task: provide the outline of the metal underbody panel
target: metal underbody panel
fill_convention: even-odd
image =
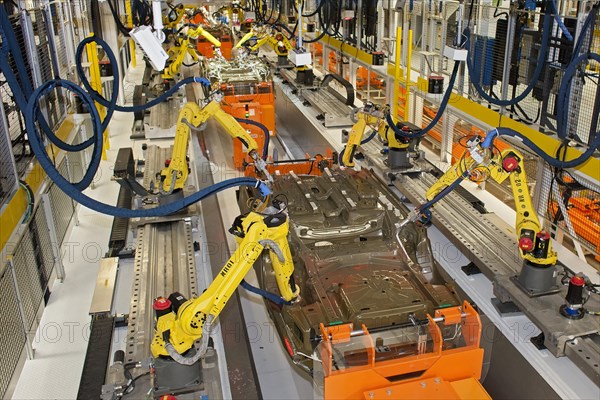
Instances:
[[[530,298],[514,281],[520,271],[523,262],[519,254],[514,233],[500,227],[494,214],[481,214],[459,195],[452,192],[433,209],[433,222],[493,283],[495,296],[503,303],[513,302],[544,334],[544,344],[556,357],[567,356],[583,370],[594,382],[600,380],[600,368],[598,362],[600,358],[600,321],[597,317],[589,316],[579,320],[570,320],[560,315],[558,311],[560,306],[565,303],[566,287],[562,287],[558,293]],[[427,172],[414,177],[399,175],[393,184],[414,204],[422,204],[425,200],[425,192],[437,179]],[[372,166],[385,174],[388,170],[375,145],[368,144],[366,148],[368,161]],[[591,295],[586,306],[594,310],[600,309],[600,300]]]
[[[296,284],[300,287],[301,301],[294,305],[278,308],[267,302],[267,306],[282,340],[289,343],[293,351],[292,360],[307,372],[312,372],[312,361],[303,354],[311,354],[316,344],[312,339],[319,330],[319,324],[332,325],[352,322],[356,328],[364,324],[370,329],[385,327],[406,323],[411,315],[424,319],[427,313],[433,314],[435,309],[460,304],[453,289],[445,283],[438,273],[425,230],[410,223],[399,230],[399,225],[407,216],[408,210],[373,173],[366,170],[360,171],[335,169],[326,171],[322,177],[289,175],[276,177],[273,188],[275,197],[286,202],[290,220],[289,241],[294,259]],[[269,259],[265,257],[255,265],[261,286],[271,292],[278,292],[276,281]],[[243,206],[245,197],[241,195],[240,202]]]
[[[269,65],[259,57],[251,55],[230,60],[215,57],[206,61],[205,74],[212,82],[217,82],[221,84],[240,82],[266,82],[271,80],[271,71]]]

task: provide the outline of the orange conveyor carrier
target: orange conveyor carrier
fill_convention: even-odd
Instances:
[[[274,107],[275,99],[274,90],[272,81],[265,82],[235,83],[225,83],[221,85],[221,89],[224,94],[222,105],[223,110],[236,118],[249,119],[263,124],[268,130],[271,136],[275,136],[275,111]],[[242,171],[245,167],[245,164],[251,161],[240,141],[236,140],[233,142],[234,156],[233,156],[235,168]],[[264,131],[256,126],[243,124],[243,127],[249,130],[250,134],[256,141],[259,148],[258,153],[261,155],[264,147],[265,139]]]
[[[385,332],[370,333],[363,324],[361,332],[352,332],[352,324],[321,327],[322,341],[317,348],[322,368],[314,377],[323,380],[324,399],[492,399],[479,382],[483,360],[483,351],[480,347],[481,323],[478,313],[466,302],[460,307],[452,307],[436,310],[434,318],[427,316],[428,323],[420,326],[422,330],[416,343],[394,332],[404,328],[395,328]],[[459,331],[461,337],[456,342]]]

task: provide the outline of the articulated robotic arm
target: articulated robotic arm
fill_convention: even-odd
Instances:
[[[221,42],[210,33],[201,26],[198,26],[194,28],[189,30],[188,29],[187,35],[189,38],[193,38],[194,39],[200,36],[204,37],[208,41],[216,48],[220,48],[221,46]]]
[[[354,166],[353,158],[356,150],[363,143],[362,139],[367,126],[371,127],[383,140],[390,149],[390,167],[411,167],[408,153],[409,147],[418,145],[418,139],[413,139],[397,135],[386,122],[385,116],[387,112],[387,107],[382,108],[371,103],[365,103],[364,107],[357,111],[356,116],[358,120],[352,128],[349,134],[347,143],[343,153],[342,161],[343,165],[350,167]],[[397,126],[408,134],[414,131],[415,127],[407,123],[398,122]]]
[[[245,45],[248,41],[254,37],[257,37],[257,42],[253,45],[248,47],[250,51],[254,52],[260,49],[263,45],[267,44],[272,47],[276,54],[280,57],[287,57],[289,52],[294,48],[284,34],[274,29],[270,32],[264,29],[260,30],[253,28],[236,44],[235,48],[240,48]]]
[[[205,37],[216,48],[220,48],[222,43],[210,33],[200,26],[188,30],[185,34],[185,38],[180,39],[178,44],[169,49],[169,58],[167,61],[167,67],[163,70],[162,77],[164,79],[174,79],[179,72],[187,54],[191,56],[195,63],[198,61],[199,57],[194,46],[192,45],[191,40],[200,36]]]
[[[467,141],[469,155],[456,162],[426,193],[427,200],[431,201],[438,194],[458,180],[467,179],[478,181],[488,176],[500,184],[509,177],[513,193],[516,207],[516,221],[515,225],[521,257],[530,265],[542,267],[555,265],[557,261],[557,253],[553,251],[549,233],[542,230],[539,220],[532,205],[531,199],[526,179],[523,156],[513,149],[506,149],[498,153],[489,148],[482,147],[482,141],[480,136],[476,136]]]
[[[170,193],[174,190],[183,188],[187,179],[189,172],[189,168],[187,158],[187,153],[190,130],[190,126],[197,127],[206,122],[209,118],[214,117],[219,123],[232,137],[242,141],[248,150],[249,156],[253,159],[256,169],[264,175],[266,179],[270,181],[271,177],[266,168],[266,163],[262,159],[258,152],[258,146],[256,142],[246,130],[229,114],[222,110],[220,105],[217,101],[213,100],[202,108],[197,103],[189,102],[180,110],[176,127],[175,138],[171,160],[168,166],[162,170],[160,174],[161,184],[161,191],[165,193]]]
[[[177,293],[172,294],[168,299],[160,298],[156,300],[154,306],[157,316],[155,335],[151,345],[151,350],[154,357],[169,356],[179,363],[190,365],[203,356],[206,351],[211,326],[255,262],[261,255],[264,249],[269,249],[269,254],[275,273],[281,297],[287,302],[295,301],[299,295],[299,289],[296,285],[293,276],[294,268],[287,238],[289,226],[287,215],[277,209],[274,213],[266,215],[253,212],[237,217],[230,231],[238,239],[238,248],[203,294],[197,298],[187,300]],[[183,356],[194,344],[197,339],[203,339],[193,355]]]
[[[189,38],[181,39],[178,44],[170,48],[168,52],[169,58],[167,61],[167,65],[162,72],[162,79],[174,79],[178,74],[187,54],[190,55],[194,62],[198,62],[199,57],[195,49],[191,46]]]

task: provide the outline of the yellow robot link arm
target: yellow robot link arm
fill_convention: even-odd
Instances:
[[[491,177],[500,184],[508,174],[510,181],[515,203],[516,215],[515,229],[517,234],[519,250],[522,258],[533,264],[540,266],[548,266],[555,265],[557,261],[557,254],[552,248],[550,233],[543,230],[533,206],[527,183],[525,169],[522,155],[512,149],[502,150],[500,158],[497,163],[498,169],[492,170]]]
[[[258,151],[258,144],[246,129],[244,129],[234,117],[224,111],[216,101],[211,101],[205,108],[212,114],[219,123],[229,134],[232,138],[240,140],[248,150],[248,154],[254,162],[255,168],[262,173],[268,181],[272,181],[272,178],[267,169],[266,162],[261,157]]]
[[[197,38],[198,36],[202,36],[206,39],[213,45],[217,48],[221,48],[221,42],[210,33],[200,26],[195,27],[197,28],[191,29],[187,32],[188,37],[193,38]]]
[[[356,149],[361,145],[362,139],[367,126],[373,127],[382,138],[389,143],[393,141],[390,145],[397,148],[395,137],[388,138],[388,133],[389,129],[383,117],[384,114],[377,108],[373,105],[366,105],[364,108],[357,112],[357,121],[353,126],[348,136],[348,141],[346,145],[342,159],[343,166],[352,167],[355,165],[353,160]]]
[[[248,41],[253,37],[256,35],[254,29],[250,29],[250,31],[243,36],[237,43],[235,47],[236,48],[240,48]]]
[[[183,39],[178,46],[175,46],[168,51],[170,56],[168,61],[169,65],[163,70],[162,75],[162,79],[174,79],[177,74],[178,74],[187,54],[189,54],[195,62],[199,59],[198,55],[193,47],[191,47],[189,39]]]
[[[229,114],[223,111],[219,103],[213,100],[202,108],[195,103],[191,102],[187,103],[180,111],[176,128],[175,142],[173,148],[171,160],[168,166],[161,171],[162,191],[166,193],[171,193],[174,189],[183,189],[189,173],[187,158],[187,154],[190,126],[197,127],[206,122],[209,118],[214,117],[218,122],[232,137],[241,140],[248,150],[249,156],[254,160],[255,166],[259,171],[263,173],[268,181],[272,180],[265,163],[260,156],[258,152],[258,146],[256,142],[248,132]]]
[[[359,113],[358,117],[358,121],[354,124],[348,136],[348,140],[346,145],[342,159],[343,166],[352,167],[355,165],[353,160],[356,149],[360,146],[364,132],[366,128],[367,124],[366,118],[365,118],[363,113]]]
[[[530,194],[528,189],[522,155],[513,149],[505,149],[500,154],[494,155],[490,149],[481,148],[481,137],[474,137],[467,142],[469,155],[458,161],[433,185],[429,188],[426,194],[427,200],[431,200],[439,193],[458,179],[468,179],[476,181],[480,180],[483,174],[489,174],[489,177],[499,183],[504,182],[509,177],[513,193],[516,209],[516,221],[515,226],[520,254],[523,259],[538,266],[547,266],[554,265],[557,260],[557,253],[553,251],[549,234],[541,229],[541,225],[533,207]]]
[[[196,127],[203,123],[202,119],[203,117],[202,110],[195,102],[187,102],[179,112],[173,148],[169,164],[161,172],[161,181],[160,188],[162,193],[170,193],[177,189],[183,189],[189,173],[189,168],[187,158],[188,143],[190,134],[190,125]]]
[[[299,295],[299,289],[295,284],[293,278],[293,264],[287,241],[288,223],[286,214],[278,213],[266,216],[252,212],[246,215],[238,217],[230,231],[239,238],[239,246],[208,288],[200,297],[187,300],[176,293],[170,296],[169,307],[159,311],[155,304],[157,319],[155,335],[151,345],[153,357],[170,356],[176,361],[185,364],[190,364],[198,360],[205,353],[211,326],[255,262],[261,255],[265,247],[269,249],[282,299],[288,302],[294,301]],[[193,356],[185,357],[181,355],[190,350],[198,338],[202,338],[202,343]]]

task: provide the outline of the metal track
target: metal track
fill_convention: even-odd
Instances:
[[[308,87],[298,84],[295,80],[295,70],[281,70],[280,75],[287,83],[297,91],[299,96],[305,100],[318,110],[323,116],[323,122],[324,126],[329,128],[336,127],[352,126],[353,122],[351,118],[352,109],[331,92],[329,87],[320,87],[318,86]]]
[[[514,302],[517,306],[544,334],[544,345],[557,357],[565,355],[580,367],[585,374],[596,382],[600,376],[600,347],[598,343],[600,328],[600,321],[596,318],[589,316],[580,320],[570,320],[563,317],[558,313],[558,309],[565,301],[566,288],[555,294],[531,298],[514,283],[514,277],[520,272],[523,262],[519,254],[515,235],[513,231],[501,228],[494,214],[480,214],[471,204],[453,191],[435,206],[432,212],[432,223],[447,237],[493,282],[495,294],[501,302]],[[413,204],[422,204],[425,200],[425,194],[429,187],[436,182],[436,178],[428,173],[421,173],[417,177],[399,176],[393,183]],[[367,159],[382,175],[388,170],[374,145],[367,145],[369,149]],[[595,310],[600,309],[600,301],[592,295],[586,307]],[[572,347],[577,347],[576,352]]]
[[[134,283],[130,308],[126,350],[126,356],[127,362],[145,360],[151,356],[150,349],[151,341],[154,335],[154,314],[152,306],[154,299],[159,296],[166,296],[177,290],[187,298],[198,295],[196,284],[196,278],[193,246],[192,241],[192,229],[190,221],[182,220],[175,222],[152,224],[147,224],[137,229],[137,238]]]

